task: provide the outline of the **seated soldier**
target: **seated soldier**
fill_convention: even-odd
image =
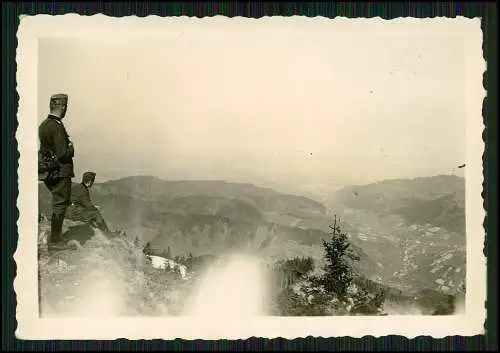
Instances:
[[[72,187],[71,194],[71,204],[68,209],[67,218],[74,221],[79,221],[87,223],[105,232],[110,232],[104,219],[96,206],[93,205],[90,199],[89,188],[91,188],[95,180],[96,173],[91,172],[87,172],[83,174],[81,183]]]

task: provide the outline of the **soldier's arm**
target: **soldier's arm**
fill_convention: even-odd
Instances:
[[[63,126],[57,125],[56,130],[55,128],[54,138],[55,152],[59,160],[65,161],[64,159],[73,157],[72,147],[69,143],[68,139]]]

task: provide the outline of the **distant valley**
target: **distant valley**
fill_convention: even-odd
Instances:
[[[238,250],[254,253],[270,261],[285,257],[312,256],[320,267],[322,263],[321,239],[327,239],[330,222],[334,214],[339,215],[353,247],[361,258],[358,269],[365,277],[410,293],[426,288],[452,294],[462,287],[465,276],[465,242],[464,179],[455,177],[443,176],[410,180],[386,181],[369,185],[343,188],[326,197],[323,203],[304,196],[282,194],[270,188],[263,188],[250,184],[229,183],[222,181],[165,181],[151,176],[136,176],[96,184],[91,190],[93,202],[101,206],[101,211],[111,227],[127,231],[161,252],[170,247],[172,255],[193,255],[216,254]],[[39,211],[46,214],[50,213],[50,195],[44,186],[40,184]]]

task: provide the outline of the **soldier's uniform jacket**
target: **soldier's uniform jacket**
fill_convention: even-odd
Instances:
[[[86,222],[94,218],[96,214],[100,211],[92,204],[87,186],[82,183],[73,186],[71,192],[71,204],[67,212],[67,218],[72,220]]]
[[[62,122],[56,117],[49,115],[47,119],[43,121],[39,127],[40,148],[50,150],[57,156],[60,164],[60,168],[56,176],[59,177],[75,177],[73,164],[74,150],[72,145],[70,142],[68,134]]]

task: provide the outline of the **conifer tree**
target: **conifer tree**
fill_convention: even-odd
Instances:
[[[143,253],[147,255],[150,255],[152,252],[151,246],[149,242],[148,242],[143,249]]]
[[[327,263],[324,267],[324,274],[320,279],[320,283],[327,292],[333,294],[339,299],[345,299],[347,296],[347,291],[354,278],[353,272],[349,259],[358,261],[360,258],[353,254],[347,236],[340,226],[340,222],[335,215],[333,225],[330,225],[331,233],[331,238],[327,241],[322,241],[325,252],[325,259]]]

